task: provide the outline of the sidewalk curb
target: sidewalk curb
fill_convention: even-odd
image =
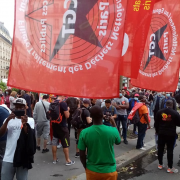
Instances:
[[[143,151],[144,150],[140,150],[134,149],[129,151],[125,153],[119,157],[116,158],[117,169],[118,169],[129,164],[145,155],[146,154],[154,148],[155,148],[155,140],[151,140],[150,142],[146,143],[147,147],[144,147],[147,149]]]

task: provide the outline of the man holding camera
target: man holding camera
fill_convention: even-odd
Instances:
[[[105,106],[103,107],[102,108],[103,112],[103,116],[104,122],[103,124],[107,126],[112,126],[111,122],[110,124],[111,118],[116,119],[117,117],[117,111],[115,107],[111,105],[111,100],[107,99],[105,102]]]
[[[21,142],[19,137],[22,137],[22,134],[26,134],[24,138],[26,138],[25,142],[28,142],[25,144],[33,144],[35,149],[35,140],[34,125],[35,127],[34,119],[32,118],[27,117],[26,112],[26,103],[25,99],[21,98],[19,98],[14,101],[15,109],[4,122],[0,129],[0,137],[2,137],[7,131],[7,140],[5,154],[3,159],[1,175],[1,180],[13,180],[14,178],[15,173],[16,175],[17,180],[27,180],[28,170],[32,167],[26,165],[29,165],[29,162],[32,163],[33,159],[32,160],[33,156],[29,157],[29,154],[26,154],[27,150],[27,145],[22,144],[20,148],[18,145],[18,141]],[[18,152],[19,150],[20,151],[24,152],[21,154],[22,158]],[[29,138],[30,133],[33,137],[34,138]],[[19,164],[15,164],[15,163],[17,159]],[[18,146],[18,150],[16,150]],[[30,158],[32,161],[30,162]],[[31,142],[29,141],[32,140]]]

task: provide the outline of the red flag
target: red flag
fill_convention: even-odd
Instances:
[[[71,96],[98,98],[106,98],[117,97],[119,93],[119,76],[118,69],[119,59],[121,55],[121,49],[123,37],[123,30],[126,10],[125,10],[127,1],[120,1],[109,0],[105,1],[95,0],[56,0],[52,1],[42,0],[37,1],[33,0],[28,1],[16,0],[15,24],[11,63],[8,85],[22,89],[38,92],[54,94],[61,94]]]
[[[129,0],[128,3],[127,7],[127,11],[125,25],[124,44],[121,61],[120,62],[120,67],[119,71],[120,75],[127,76],[125,77],[137,78],[140,65],[142,57],[143,57],[143,53],[149,29],[150,21],[151,23],[152,12],[155,2],[160,1],[158,0],[150,0],[152,1],[143,0],[139,1],[135,0]]]
[[[180,1],[178,0],[165,0],[155,4],[153,14],[148,36],[147,38],[146,45],[140,68],[138,77],[136,80],[132,78],[132,84],[135,86],[147,89],[158,91],[176,91],[177,85],[179,78],[179,71],[180,49],[179,43],[180,41],[179,37],[180,35],[179,13]]]

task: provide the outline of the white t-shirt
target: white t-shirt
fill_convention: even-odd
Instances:
[[[20,119],[14,118],[16,119],[13,119],[9,121],[7,126],[8,130],[7,137],[6,147],[5,154],[3,160],[5,162],[13,163],[14,155],[16,149],[17,143],[18,140],[21,132],[21,126],[22,124],[21,119]],[[28,117],[28,123],[32,129],[34,129],[35,123],[34,124],[34,119]],[[5,119],[4,123],[6,121]]]

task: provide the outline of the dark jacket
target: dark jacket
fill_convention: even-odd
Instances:
[[[9,115],[9,113],[7,109],[1,106],[0,107],[0,128],[2,126],[4,121]],[[0,138],[0,142],[5,141],[6,141],[7,137],[7,132],[1,137]]]
[[[19,138],[17,142],[17,145],[14,156],[13,165],[15,167],[21,167],[29,169],[32,169],[32,167],[31,163],[34,163],[34,155],[36,151],[36,144],[35,131],[32,129],[31,128],[29,124],[27,122],[28,134],[25,133],[23,128],[21,131],[21,133]]]
[[[173,109],[177,111],[176,100],[173,98],[171,97],[168,99],[173,101]],[[164,109],[165,102],[165,98],[163,98],[161,104],[161,109]]]
[[[163,109],[158,111],[155,118],[155,125],[156,133],[158,134],[172,136],[176,136],[176,126],[180,126],[180,117],[179,113],[178,113],[174,110],[169,108],[165,108]]]
[[[92,107],[87,108],[83,105],[81,106],[82,112],[82,116],[81,114],[82,120],[84,124],[83,128],[90,127],[93,123],[88,124],[87,121],[86,117],[90,117],[90,108]]]
[[[27,94],[26,94],[21,98],[24,98],[26,101],[28,108],[26,113],[28,117],[32,117],[31,104],[31,97]]]

